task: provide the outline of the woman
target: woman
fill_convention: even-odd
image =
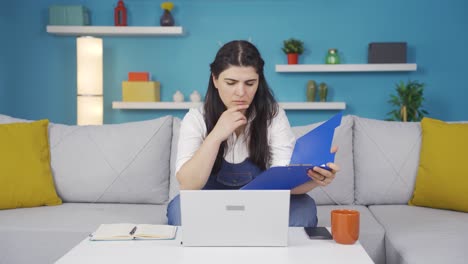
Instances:
[[[203,108],[190,109],[182,121],[180,132],[176,165],[176,174],[181,190],[220,189],[238,189],[248,183],[257,175],[271,166],[285,166],[289,163],[294,146],[295,140],[284,110],[280,109],[265,79],[263,71],[264,62],[257,48],[247,41],[232,41],[222,46],[210,66],[211,70],[208,87]],[[290,215],[289,226],[317,226],[316,206],[314,200],[305,193],[318,186],[325,186],[332,182],[339,167],[333,163],[329,163],[330,171],[315,167],[307,173],[311,180],[291,190]],[[178,195],[168,205],[168,220],[170,225],[180,225],[180,201]]]

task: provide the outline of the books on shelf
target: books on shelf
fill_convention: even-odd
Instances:
[[[176,235],[177,226],[167,225],[136,224],[127,223],[118,223],[114,224],[101,224],[95,232],[90,235],[90,240],[96,241],[109,240],[107,241],[118,240],[161,240],[174,239]]]

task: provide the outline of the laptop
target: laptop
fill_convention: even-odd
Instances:
[[[288,242],[290,191],[286,190],[180,190],[182,237],[182,246],[287,246]]]

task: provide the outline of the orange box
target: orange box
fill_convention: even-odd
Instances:
[[[128,81],[149,81],[149,72],[129,72],[128,75]]]

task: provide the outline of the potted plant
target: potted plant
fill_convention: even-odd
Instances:
[[[303,42],[297,39],[291,38],[287,40],[284,40],[282,49],[285,54],[287,54],[288,58],[288,64],[297,64],[298,62],[298,56],[304,52],[304,47]]]
[[[397,107],[397,109],[391,111],[386,115],[390,115],[389,121],[401,121],[405,122],[410,121],[421,121],[425,114],[429,114],[426,110],[422,109],[422,103],[424,99],[423,93],[425,84],[421,83],[417,81],[409,81],[405,84],[402,80],[396,86],[397,95],[391,95],[391,98],[388,102],[392,105]]]

